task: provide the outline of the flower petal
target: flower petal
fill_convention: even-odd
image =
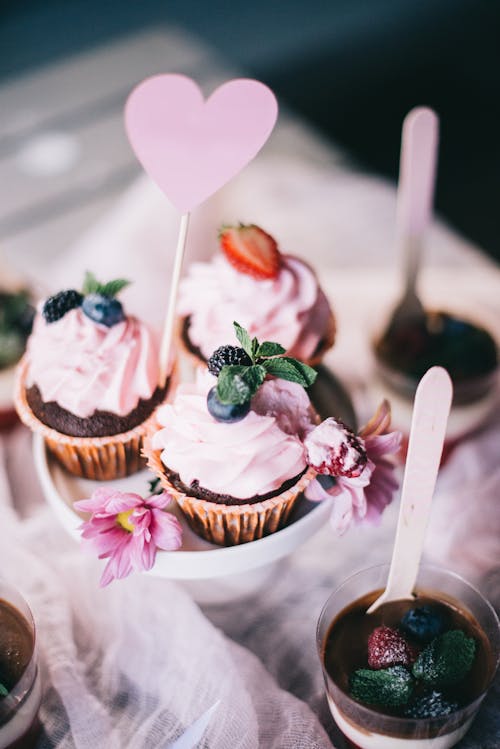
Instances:
[[[182,528],[177,518],[172,513],[161,510],[152,510],[153,520],[150,527],[153,542],[159,548],[165,550],[176,550],[182,546]]]

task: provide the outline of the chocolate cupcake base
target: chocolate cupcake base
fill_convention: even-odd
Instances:
[[[25,383],[27,364],[23,359],[19,366],[15,392],[15,406],[21,421],[33,431],[42,435],[47,447],[61,465],[74,475],[91,480],[100,481],[112,480],[130,475],[145,467],[145,460],[142,454],[143,440],[148,431],[155,422],[154,413],[141,423],[125,432],[108,436],[94,437],[79,437],[64,434],[43,423],[35,414],[29,405]],[[175,369],[170,378],[170,387],[175,377]]]
[[[201,537],[215,544],[229,546],[246,543],[257,540],[278,530],[285,525],[300,495],[317,475],[313,468],[308,468],[296,481],[292,486],[283,486],[275,496],[249,504],[223,504],[194,497],[180,491],[170,480],[161,459],[161,450],[154,450],[151,443],[152,437],[158,428],[157,424],[148,434],[144,442],[144,453],[147,459],[148,465],[159,478],[162,485],[174,498],[185,516],[191,528]]]

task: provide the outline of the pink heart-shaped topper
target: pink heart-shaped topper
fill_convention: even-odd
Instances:
[[[253,159],[269,137],[277,118],[277,101],[271,90],[260,82],[248,79],[232,79],[221,86],[205,101],[197,84],[185,75],[165,74],[146,79],[131,92],[125,107],[125,124],[128,137],[135,154],[147,173],[159,186],[176,208],[183,213],[191,210],[219,189]]]

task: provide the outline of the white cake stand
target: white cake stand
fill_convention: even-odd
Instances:
[[[183,543],[181,549],[174,552],[158,551],[155,564],[149,574],[168,579],[182,581],[196,600],[202,603],[220,603],[257,592],[272,572],[277,562],[287,556],[317,532],[328,520],[331,502],[313,503],[302,497],[286,527],[257,541],[232,547],[220,547],[203,540],[192,531],[176,506],[172,511],[178,517],[183,529]],[[35,465],[45,497],[63,526],[75,540],[80,541],[79,527],[83,518],[72,508],[75,501],[88,498],[101,483],[75,477],[63,469],[47,450],[42,437],[35,434],[33,440]],[[350,400],[340,384],[328,370],[323,367],[313,400],[319,412],[338,415],[346,422],[354,424],[355,418]],[[147,495],[149,482],[154,477],[150,471],[144,470],[132,476],[111,482],[116,489]]]

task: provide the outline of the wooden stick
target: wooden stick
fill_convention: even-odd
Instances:
[[[164,325],[159,360],[159,383],[160,387],[164,387],[168,375],[170,355],[173,335],[177,299],[179,282],[181,273],[186,244],[190,213],[186,212],[181,217],[179,232],[171,281],[169,301]]]

